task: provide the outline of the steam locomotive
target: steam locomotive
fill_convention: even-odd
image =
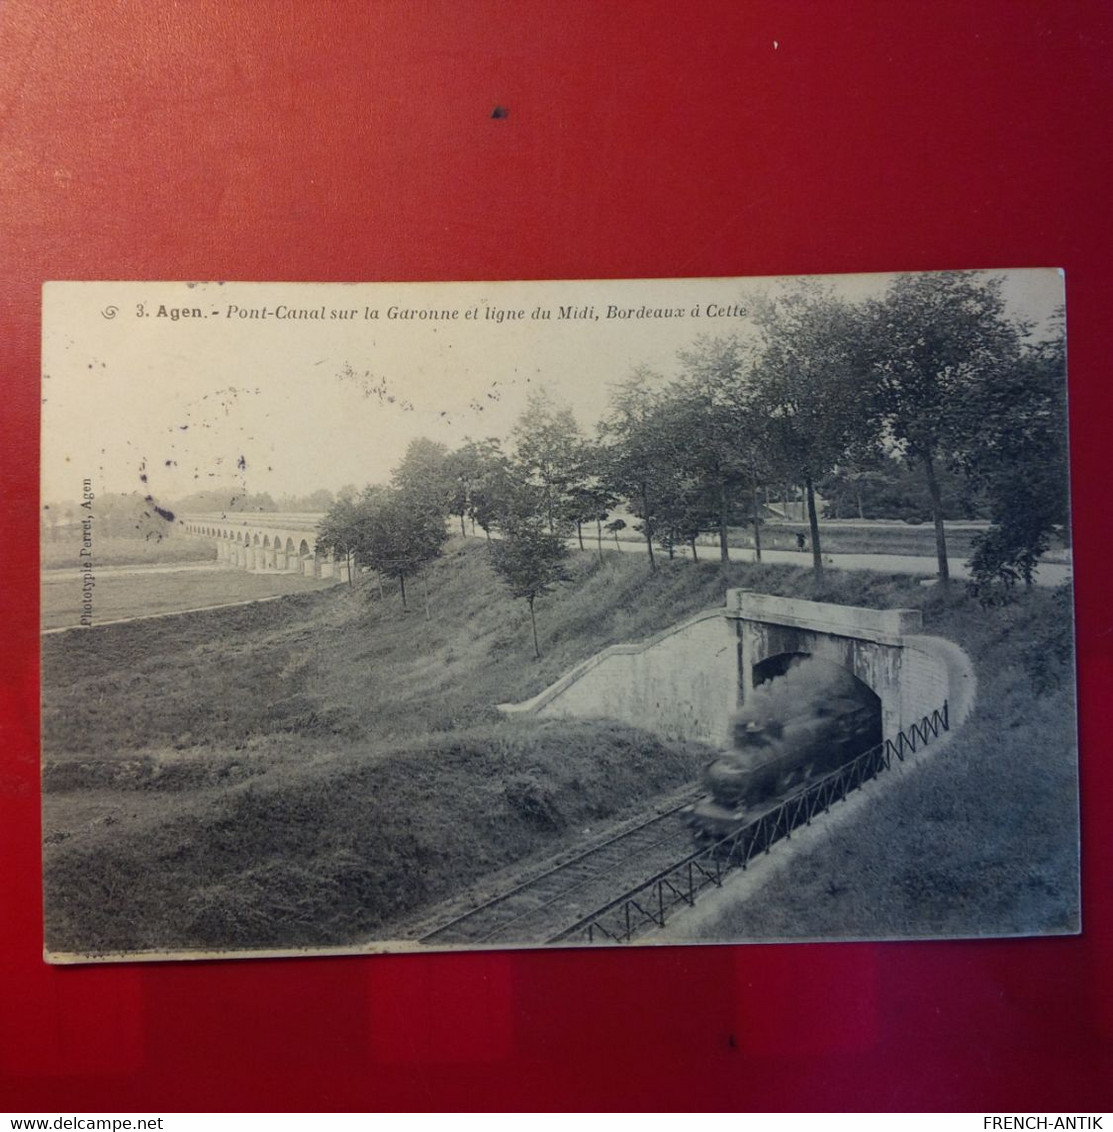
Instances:
[[[781,720],[758,708],[740,713],[734,720],[734,748],[709,762],[702,779],[710,795],[687,810],[686,818],[698,840],[717,840],[730,834],[758,809],[806,785],[809,781],[839,768],[883,740],[879,710],[852,694],[836,694],[806,705],[799,714]]]

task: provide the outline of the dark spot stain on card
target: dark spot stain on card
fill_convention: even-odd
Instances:
[[[506,119],[509,115],[509,110],[501,105],[496,105],[490,115],[491,119],[499,120],[500,119]]]
[[[158,505],[151,494],[144,496],[144,502],[150,506],[149,510],[142,510],[142,518],[150,520],[155,517],[169,523],[173,523],[176,517],[173,512]],[[144,538],[148,541],[152,539],[160,542],[164,536],[162,529],[144,531]],[[138,523],[134,526],[137,531],[143,531],[144,524]]]
[[[350,363],[346,363],[338,378],[342,382],[350,382],[355,384],[365,399],[375,398],[382,405],[397,405],[401,411],[410,412],[414,410],[414,404],[407,399],[401,398],[392,392],[385,377],[375,377],[369,370],[358,375]]]

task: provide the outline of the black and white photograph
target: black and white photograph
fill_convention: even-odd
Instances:
[[[45,954],[57,963],[522,947],[586,947],[1064,935],[1080,931],[1078,793],[1068,472],[1065,279],[1057,268],[771,278],[443,283],[47,282],[43,294],[41,513],[42,781]]]

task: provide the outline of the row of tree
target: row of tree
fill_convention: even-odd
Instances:
[[[41,535],[47,541],[74,541],[73,528],[89,517],[95,518],[95,536],[98,540],[106,538],[139,539],[146,541],[161,541],[171,528],[174,517],[173,513],[157,505],[151,495],[133,492],[98,495],[87,510],[79,502],[43,503],[41,514]]]
[[[931,522],[931,501],[922,475],[893,452],[878,451],[856,460],[842,463],[820,483],[825,518],[867,520],[892,519],[915,523]],[[944,518],[948,520],[984,520],[989,518],[989,511],[982,493],[960,472],[946,465],[938,471]]]
[[[495,567],[507,582],[514,596],[526,599],[530,611],[535,651],[540,655],[535,618],[535,599],[563,576],[562,564],[568,552],[554,513],[548,510],[545,488],[523,475],[520,466],[503,456],[494,443],[468,444],[454,452],[425,438],[412,441],[387,486],[369,486],[358,496],[342,493],[318,528],[318,548],[333,551],[347,560],[351,580],[354,566],[365,566],[398,582],[403,608],[408,610],[407,581],[417,577],[425,583],[425,567],[440,555],[449,537],[448,516],[458,516],[463,535],[465,518],[489,533],[496,528],[501,536],[491,547]],[[428,589],[425,585],[425,604],[428,617]]]
[[[186,513],[220,512],[225,513],[274,513],[325,512],[341,497],[356,494],[356,487],[352,485],[342,488],[335,495],[330,489],[318,489],[306,495],[282,495],[276,501],[269,492],[230,491],[226,488],[218,489],[209,488],[193,492],[175,501],[177,508]]]
[[[492,545],[496,567],[528,605],[558,578],[567,535],[593,525],[600,554],[604,532],[625,526],[616,509],[631,513],[645,542],[650,570],[656,568],[655,549],[696,548],[700,534],[715,534],[722,561],[729,558],[728,529],[743,522],[751,526],[758,559],[767,499],[784,485],[800,485],[805,498],[815,573],[824,570],[816,486],[867,475],[896,461],[920,478],[935,531],[939,578],[949,579],[944,519],[956,504],[944,491],[975,497],[993,524],[977,545],[972,567],[979,581],[1030,579],[1053,534],[1067,535],[1065,344],[1060,322],[1034,337],[1031,328],[1008,315],[1000,281],[967,272],[898,276],[882,297],[851,304],[815,282],[797,282],[751,304],[748,334],[700,340],[679,354],[672,376],[640,368],[614,388],[609,412],[588,437],[568,409],[541,392],[533,393],[506,446],[497,439],[470,440],[454,451],[426,439],[413,442],[388,486],[342,495],[327,513],[320,542],[406,585],[444,547],[447,518],[499,536]]]

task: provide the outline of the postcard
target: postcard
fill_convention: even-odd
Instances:
[[[41,556],[44,951],[52,963],[493,948],[953,938],[1063,934],[1080,930],[1064,279],[1057,269],[784,278],[433,283],[49,282],[43,296]]]

